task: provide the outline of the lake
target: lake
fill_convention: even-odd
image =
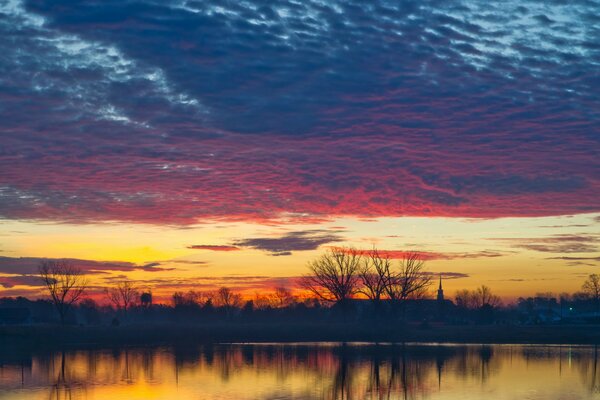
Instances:
[[[598,368],[598,348],[586,346],[451,345],[403,345],[357,343],[351,344],[322,343],[318,344],[253,344],[115,349],[103,350],[77,350],[24,354],[14,351],[0,353],[0,400],[32,399],[206,399],[233,400],[256,399],[460,399],[542,399],[547,400],[600,399],[600,372]]]

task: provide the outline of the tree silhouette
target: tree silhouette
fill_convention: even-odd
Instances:
[[[80,270],[66,260],[46,260],[41,263],[39,267],[39,275],[50,295],[53,303],[60,317],[61,324],[65,324],[65,318],[71,306],[79,300],[83,294],[87,285],[87,281]]]
[[[596,311],[600,311],[600,275],[596,274],[590,274],[582,286],[582,289],[589,297],[594,303]]]
[[[501,303],[500,297],[492,293],[491,289],[483,284],[473,292],[471,296],[472,300],[473,308],[479,309],[485,306],[496,307],[500,305]]]
[[[321,300],[343,304],[357,292],[359,283],[358,276],[361,260],[361,254],[357,250],[348,248],[332,248],[316,260],[309,263],[310,274],[304,276],[301,282],[302,287],[309,291]]]
[[[461,289],[463,290],[458,290],[455,294],[455,300],[456,306],[460,309],[467,309],[471,308],[473,303],[472,300],[472,293],[467,289]]]
[[[376,310],[380,309],[381,300],[386,294],[387,282],[390,275],[391,263],[389,257],[381,255],[376,248],[363,255],[361,266],[358,273],[361,285],[359,292],[368,297],[372,302]]]
[[[230,289],[226,287],[221,287],[216,293],[215,297],[216,305],[222,307],[225,311],[228,318],[232,316],[233,312],[236,308],[240,308],[242,304],[242,299],[240,295],[235,293]]]
[[[431,276],[425,272],[425,262],[419,252],[406,252],[400,262],[398,271],[388,270],[386,273],[386,292],[391,300],[397,303],[401,303],[408,299],[417,299],[423,297],[431,283]]]
[[[284,287],[276,287],[271,297],[273,305],[277,308],[284,308],[289,306],[295,302],[295,299],[290,290]]]
[[[216,293],[215,299],[217,305],[223,307],[228,308],[232,308],[239,307],[242,302],[241,296],[235,293],[230,289],[226,287],[221,287]]]
[[[126,312],[135,302],[139,295],[137,289],[134,284],[129,281],[123,281],[118,283],[115,287],[106,289],[105,291],[106,295],[110,301],[119,310]]]

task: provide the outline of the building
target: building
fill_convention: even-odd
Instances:
[[[437,300],[439,303],[443,303],[444,301],[444,294],[442,286],[442,274],[440,274],[439,277],[439,287],[437,293]]]
[[[439,320],[444,320],[446,316],[447,309],[446,302],[444,298],[444,293],[442,285],[442,275],[440,272],[439,279],[439,286],[437,292],[437,316]]]

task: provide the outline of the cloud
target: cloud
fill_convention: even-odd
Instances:
[[[592,263],[599,262],[600,262],[600,256],[592,257],[582,257],[566,256],[562,256],[560,257],[549,257],[548,259],[569,261],[571,266],[572,265],[596,265]]]
[[[378,249],[377,251],[380,256],[391,259],[404,259],[408,253],[418,253],[423,260],[448,260],[459,259],[482,258],[493,258],[507,255],[507,252],[494,251],[490,250],[486,250],[475,252],[435,252],[423,251],[401,250],[394,250]],[[372,250],[357,250],[362,253],[367,254]]]
[[[220,251],[225,252],[241,250],[239,248],[235,246],[223,245],[191,245],[187,247],[188,249],[203,250]]]
[[[85,3],[41,0],[17,0],[0,3],[1,71],[11,71],[0,79],[0,97],[3,140],[0,155],[0,218],[86,223],[104,221],[183,225],[207,221],[322,221],[332,217],[437,216],[482,218],[560,215],[600,211],[599,196],[600,105],[598,76],[600,30],[595,28],[597,5],[592,2],[542,2],[534,1],[485,3],[469,2],[331,0],[218,2],[90,1]]]
[[[140,265],[128,262],[118,261],[107,262],[103,261],[86,260],[69,258],[59,259],[69,262],[83,272],[90,274],[100,274],[112,271],[120,271],[127,272],[141,270],[148,272],[170,271],[175,268],[159,267],[160,263],[151,263]],[[0,259],[0,273],[7,274],[22,274],[26,275],[33,274],[37,274],[40,263],[46,260],[59,260],[55,259],[32,257],[2,257]]]
[[[15,286],[42,287],[44,284],[41,279],[37,276],[33,275],[19,275],[15,276],[0,276],[0,285],[4,288],[12,288]]]
[[[558,229],[574,227],[588,227],[591,225],[585,224],[567,224],[563,225],[542,225],[538,227],[543,228],[551,228]]]
[[[299,231],[290,232],[280,237],[271,237],[249,238],[239,240],[235,242],[236,246],[244,247],[253,249],[266,251],[275,256],[284,256],[291,255],[293,251],[298,251],[315,250],[324,244],[342,241],[344,239],[335,231],[323,230],[315,229],[317,230]]]
[[[569,266],[597,266],[597,265],[592,263],[580,261],[571,261],[566,263]]]
[[[178,264],[185,264],[198,265],[207,266],[208,264],[208,262],[204,261],[186,260],[170,260],[171,263]]]
[[[587,253],[600,251],[599,242],[600,244],[600,237],[592,234],[557,234],[546,237],[534,238],[494,238],[489,240],[506,242],[513,247],[541,252],[560,253]]]
[[[442,279],[447,280],[451,280],[464,278],[468,278],[470,275],[465,273],[457,272],[452,272],[446,271],[437,273],[432,272],[427,272],[426,274],[431,276],[432,278],[436,278],[440,276],[441,274]]]

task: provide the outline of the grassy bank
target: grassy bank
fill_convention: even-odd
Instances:
[[[531,326],[437,326],[433,327],[409,326],[338,324],[276,324],[272,323],[254,324],[231,323],[227,324],[185,325],[180,324],[130,325],[116,327],[100,326],[87,327],[79,326],[0,326],[0,346],[15,346],[33,349],[40,348],[91,346],[116,346],[190,344],[237,342],[302,342],[335,341],[402,342],[502,343],[577,344],[600,344],[600,331],[598,326],[581,325]]]

